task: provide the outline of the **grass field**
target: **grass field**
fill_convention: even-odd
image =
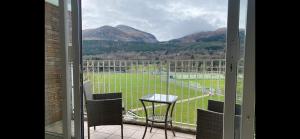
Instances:
[[[138,108],[142,107],[140,100],[138,99],[147,94],[159,93],[166,94],[167,90],[167,80],[166,75],[161,75],[150,72],[135,72],[127,73],[99,72],[101,73],[93,72],[84,73],[84,77],[89,79],[92,83],[92,89],[94,93],[122,92],[123,101],[123,105],[126,110]],[[178,100],[176,104],[173,117],[175,121],[180,122],[192,124],[196,124],[196,109],[198,108],[207,109],[207,100],[210,99],[215,100],[224,101],[224,91],[225,83],[224,78],[220,75],[215,78],[199,78],[202,76],[197,76],[197,78],[181,78],[177,76],[169,80],[169,94],[178,96]],[[216,93],[210,96],[205,96],[201,98],[193,99],[193,98],[205,95],[204,89],[209,90],[207,89],[212,88],[216,91],[219,90],[221,95],[216,95]],[[165,106],[162,106],[158,108],[157,107],[155,113],[163,113],[166,108]],[[144,110],[140,110],[135,112],[140,116],[144,116]],[[237,90],[242,90],[242,84],[239,80]],[[185,100],[189,100],[181,103],[180,100]]]

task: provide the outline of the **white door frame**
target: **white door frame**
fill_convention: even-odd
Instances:
[[[255,0],[248,0],[247,11],[246,33],[245,44],[245,61],[244,80],[243,97],[242,112],[241,129],[241,133],[242,139],[253,139],[254,137],[254,125],[255,119],[254,121],[255,115],[255,93],[256,95],[255,88]]]
[[[70,73],[70,69],[68,64],[69,58],[68,53],[69,30],[68,21],[67,23],[68,15],[68,6],[67,8],[68,3],[67,0],[59,0],[59,6],[58,4],[59,10],[59,31],[60,29],[59,35],[61,48],[62,64],[62,94],[63,100],[62,111],[63,135],[64,139],[71,139],[71,92]]]
[[[240,6],[239,8],[240,0],[229,0],[228,7],[227,43],[226,60],[226,68],[225,91],[225,101],[224,112],[223,139],[234,139],[234,119],[235,111],[236,91],[237,69],[237,65],[239,57],[239,14]],[[255,0],[248,0],[247,11],[247,20],[245,42],[245,60],[243,97],[241,126],[241,139],[254,139],[254,129],[255,107],[255,45]]]
[[[73,0],[71,1],[72,15],[72,41],[74,58],[73,71],[73,75],[74,95],[74,133],[75,139],[83,139],[84,137],[83,124],[84,126],[83,117],[83,109],[82,111],[83,106],[82,97],[83,99],[82,90],[82,66],[81,61],[82,63],[81,56],[81,37],[82,39],[81,32],[81,0]]]
[[[227,46],[226,57],[226,65],[225,86],[225,99],[224,104],[223,135],[223,139],[234,139],[234,130],[235,108],[236,91],[237,73],[237,67],[239,56],[239,20],[240,0],[228,0],[228,10],[227,29],[226,44],[227,42],[226,48]]]

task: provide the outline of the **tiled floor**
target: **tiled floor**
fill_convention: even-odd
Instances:
[[[121,139],[121,127],[117,125],[115,126],[97,126],[95,131],[93,127],[90,128],[90,133],[91,139]],[[124,134],[124,139],[142,139],[142,138],[145,128],[144,126],[140,126],[134,125],[124,124],[124,129],[123,136]],[[165,133],[163,129],[153,128],[151,134],[150,132],[150,128],[148,128],[147,131],[145,139],[165,139]],[[196,138],[195,135],[186,134],[178,132],[175,132],[176,136],[174,137],[171,131],[168,131],[168,139],[194,139]],[[85,138],[87,138],[87,132],[86,130]]]
[[[97,126],[95,131],[93,127],[90,127],[90,133],[91,139],[121,139],[121,127],[122,126],[118,125],[109,126]],[[125,139],[142,139],[145,128],[144,126],[133,125],[129,124],[124,124],[123,132],[124,138]],[[150,131],[150,127],[148,127],[145,139],[165,139],[165,133],[163,129],[155,128],[153,128],[151,134]],[[179,132],[175,132],[176,136],[174,137],[172,132],[168,130],[168,139],[196,139],[195,135],[187,134]],[[60,133],[61,132],[62,134],[62,123],[63,122],[59,121],[50,125],[46,126],[46,130],[50,132]],[[87,139],[87,124],[85,121],[84,126],[84,135],[86,139]],[[71,135],[74,135],[73,131]],[[73,126],[73,121],[72,123],[72,128]]]

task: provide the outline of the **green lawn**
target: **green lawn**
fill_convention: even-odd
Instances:
[[[94,93],[122,92],[123,104],[126,110],[142,107],[142,105],[139,100],[143,95],[157,93],[161,93],[165,94],[167,90],[166,75],[162,75],[154,74],[150,72],[137,72],[135,71],[131,73],[96,72],[84,73],[84,78],[88,78],[92,83],[92,89]],[[186,99],[204,95],[201,88],[196,88],[195,84],[199,83],[198,87],[220,89],[222,94],[224,94],[224,88],[225,82],[223,78],[209,79],[202,78],[196,79],[189,79],[176,78],[170,79],[169,88],[169,94],[176,95],[180,98],[179,99],[175,107],[174,116],[173,116],[175,121],[186,123],[195,124],[196,116],[196,109],[198,108],[207,109],[207,100],[210,99],[224,101],[224,96],[220,95],[205,96],[205,97],[188,101],[181,103],[180,102],[181,99]],[[162,107],[156,109],[156,113],[162,112],[166,109],[163,105]],[[144,116],[144,110],[135,112],[140,116]],[[238,82],[238,89],[241,88],[241,83]],[[142,71],[140,67],[139,66],[139,71]]]

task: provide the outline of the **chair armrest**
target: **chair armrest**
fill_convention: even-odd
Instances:
[[[89,126],[106,125],[118,125],[122,124],[122,99],[120,98],[116,99],[112,99],[96,100],[87,100],[87,114]]]

